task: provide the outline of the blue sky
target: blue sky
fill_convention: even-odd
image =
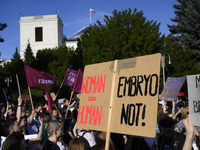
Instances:
[[[62,20],[64,25],[63,30],[64,34],[68,37],[72,36],[76,32],[85,26],[89,25],[90,21],[89,10],[91,8],[97,12],[92,14],[92,25],[98,20],[103,23],[104,15],[112,16],[112,12],[115,8],[117,11],[121,11],[130,8],[133,10],[137,7],[137,11],[143,11],[145,17],[149,20],[153,20],[161,23],[160,27],[160,31],[162,34],[169,35],[169,30],[166,24],[173,24],[170,19],[175,17],[173,5],[178,2],[175,0],[97,0],[36,0],[2,0],[0,3],[0,23],[7,23],[8,26],[2,31],[0,31],[0,36],[6,41],[0,44],[1,59],[7,60],[11,59],[17,46],[19,52],[20,50],[20,32],[19,23],[21,15],[17,15],[18,12],[26,16],[49,15],[54,14],[58,10],[60,11],[57,13]]]

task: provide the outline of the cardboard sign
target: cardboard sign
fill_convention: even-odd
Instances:
[[[200,74],[196,75],[191,75],[187,76],[188,95],[189,103],[189,112],[191,116],[193,125],[198,126],[200,126]]]
[[[50,94],[52,98],[54,102],[56,97],[55,94],[56,93],[50,93]],[[47,97],[48,96],[44,95],[46,101],[47,101]]]
[[[122,60],[118,60],[117,71],[113,72],[114,66],[114,61],[85,66],[80,101],[79,112],[77,120],[77,127],[81,128],[105,131],[107,130],[107,123],[111,121],[111,132],[143,136],[151,137],[155,137],[156,129],[157,112],[159,80],[160,70],[160,66],[161,54],[153,54],[155,55],[150,55]],[[114,91],[113,105],[114,106],[110,107],[111,95],[111,90],[115,90]],[[108,115],[109,109],[112,109],[112,119],[108,121]],[[114,82],[115,82],[113,89],[112,88],[113,82],[112,80],[114,72],[116,74]]]
[[[179,92],[184,82],[186,77],[174,78],[168,77],[167,81],[166,82],[165,86],[160,97],[158,97],[162,100],[163,99],[166,101],[172,101],[176,99]]]
[[[30,100],[30,96],[28,95],[21,95],[21,98],[24,100]]]

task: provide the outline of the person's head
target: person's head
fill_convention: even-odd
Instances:
[[[6,120],[4,124],[4,127],[7,133],[6,132],[7,135],[13,132],[18,132],[22,133],[23,130],[22,129],[19,125],[18,120],[17,122],[17,118],[13,118]]]
[[[174,135],[175,122],[174,121],[171,117],[165,116],[167,117],[162,118],[160,122],[160,125],[163,129],[164,133],[167,138],[172,138]]]
[[[43,116],[43,122],[47,124],[51,121],[51,117],[50,113],[44,113]]]
[[[69,100],[67,99],[64,100],[65,105],[68,105],[69,104]]]
[[[40,112],[41,111],[43,107],[42,104],[36,104],[35,106],[35,110],[38,112]]]
[[[26,110],[25,109],[21,109],[21,115],[22,117],[26,116]]]
[[[75,138],[71,140],[68,146],[67,150],[88,150],[88,145],[87,141],[83,138]]]
[[[4,142],[2,149],[3,150],[26,150],[26,147],[27,145],[24,139],[24,135],[22,133],[18,133],[14,132],[12,133],[8,136]]]
[[[22,117],[24,116],[20,117],[19,126],[22,127],[26,126],[27,121],[26,118],[27,117]]]
[[[51,121],[50,121],[47,127],[47,132],[48,132],[50,137],[55,136],[56,136],[57,139],[62,136],[63,132],[63,128],[62,124],[58,121],[57,120],[53,120]]]
[[[52,117],[53,117],[57,118],[58,116],[58,111],[56,109],[52,109]]]
[[[176,105],[179,109],[183,107],[184,107],[184,103],[181,101],[179,101]]]
[[[0,112],[4,114],[6,110],[5,107],[6,106],[0,106]]]
[[[10,107],[8,110],[9,117],[10,115],[11,117],[11,115],[16,113],[15,108],[14,107]]]

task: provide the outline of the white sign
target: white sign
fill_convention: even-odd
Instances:
[[[198,75],[191,75],[187,76],[188,93],[189,107],[189,112],[192,118],[193,125],[198,126],[200,126],[200,74],[196,74]]]

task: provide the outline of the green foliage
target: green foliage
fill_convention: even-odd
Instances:
[[[18,52],[18,48],[16,46],[16,50],[14,54],[13,53],[13,58],[10,60],[19,60],[20,58],[20,54]]]
[[[34,58],[33,53],[28,39],[27,49],[26,47],[24,54],[24,60],[25,58],[24,63],[29,66],[31,65],[31,63],[35,60],[35,56]]]
[[[7,24],[5,22],[4,24],[0,23],[0,31],[1,31],[7,27]],[[4,41],[3,37],[2,39],[0,35],[0,42],[4,42]]]
[[[173,40],[174,40],[179,43],[182,49],[187,50],[185,49],[190,49],[194,51],[197,58],[198,58],[198,62],[200,62],[200,14],[199,16],[200,10],[200,1],[198,0],[176,0],[180,3],[178,4],[174,4],[173,6],[175,10],[175,14],[176,16],[172,19],[171,20],[176,24],[174,25],[168,25],[169,29],[170,27],[170,32],[175,36],[172,36]]]
[[[198,74],[200,69],[197,63],[196,64],[196,59],[191,59],[191,58],[193,55],[193,51],[189,49],[184,50],[181,48],[179,43],[173,41],[171,37],[171,35],[169,35],[166,40],[166,44],[164,52],[162,54],[166,53],[170,54],[171,58],[172,64],[167,64],[167,63],[169,60],[168,55],[165,55],[165,63],[166,61],[165,68],[166,66],[165,71],[166,79],[167,81],[167,77],[182,77],[188,75]],[[186,80],[185,82],[182,89],[183,92],[187,93],[187,89]],[[161,80],[162,79],[162,70],[161,72]],[[163,80],[160,82],[163,83]]]
[[[84,65],[96,63],[109,61],[117,59],[123,59],[133,57],[150,54],[158,52],[162,49],[165,39],[165,35],[161,36],[161,34],[159,31],[159,24],[156,22],[150,21],[145,18],[142,11],[137,12],[136,8],[133,12],[129,7],[129,9],[121,12],[122,11],[113,10],[113,16],[103,16],[105,17],[104,21],[105,25],[98,21],[95,25],[91,27],[81,36],[81,40],[79,40],[78,49],[80,51],[82,51]]]

